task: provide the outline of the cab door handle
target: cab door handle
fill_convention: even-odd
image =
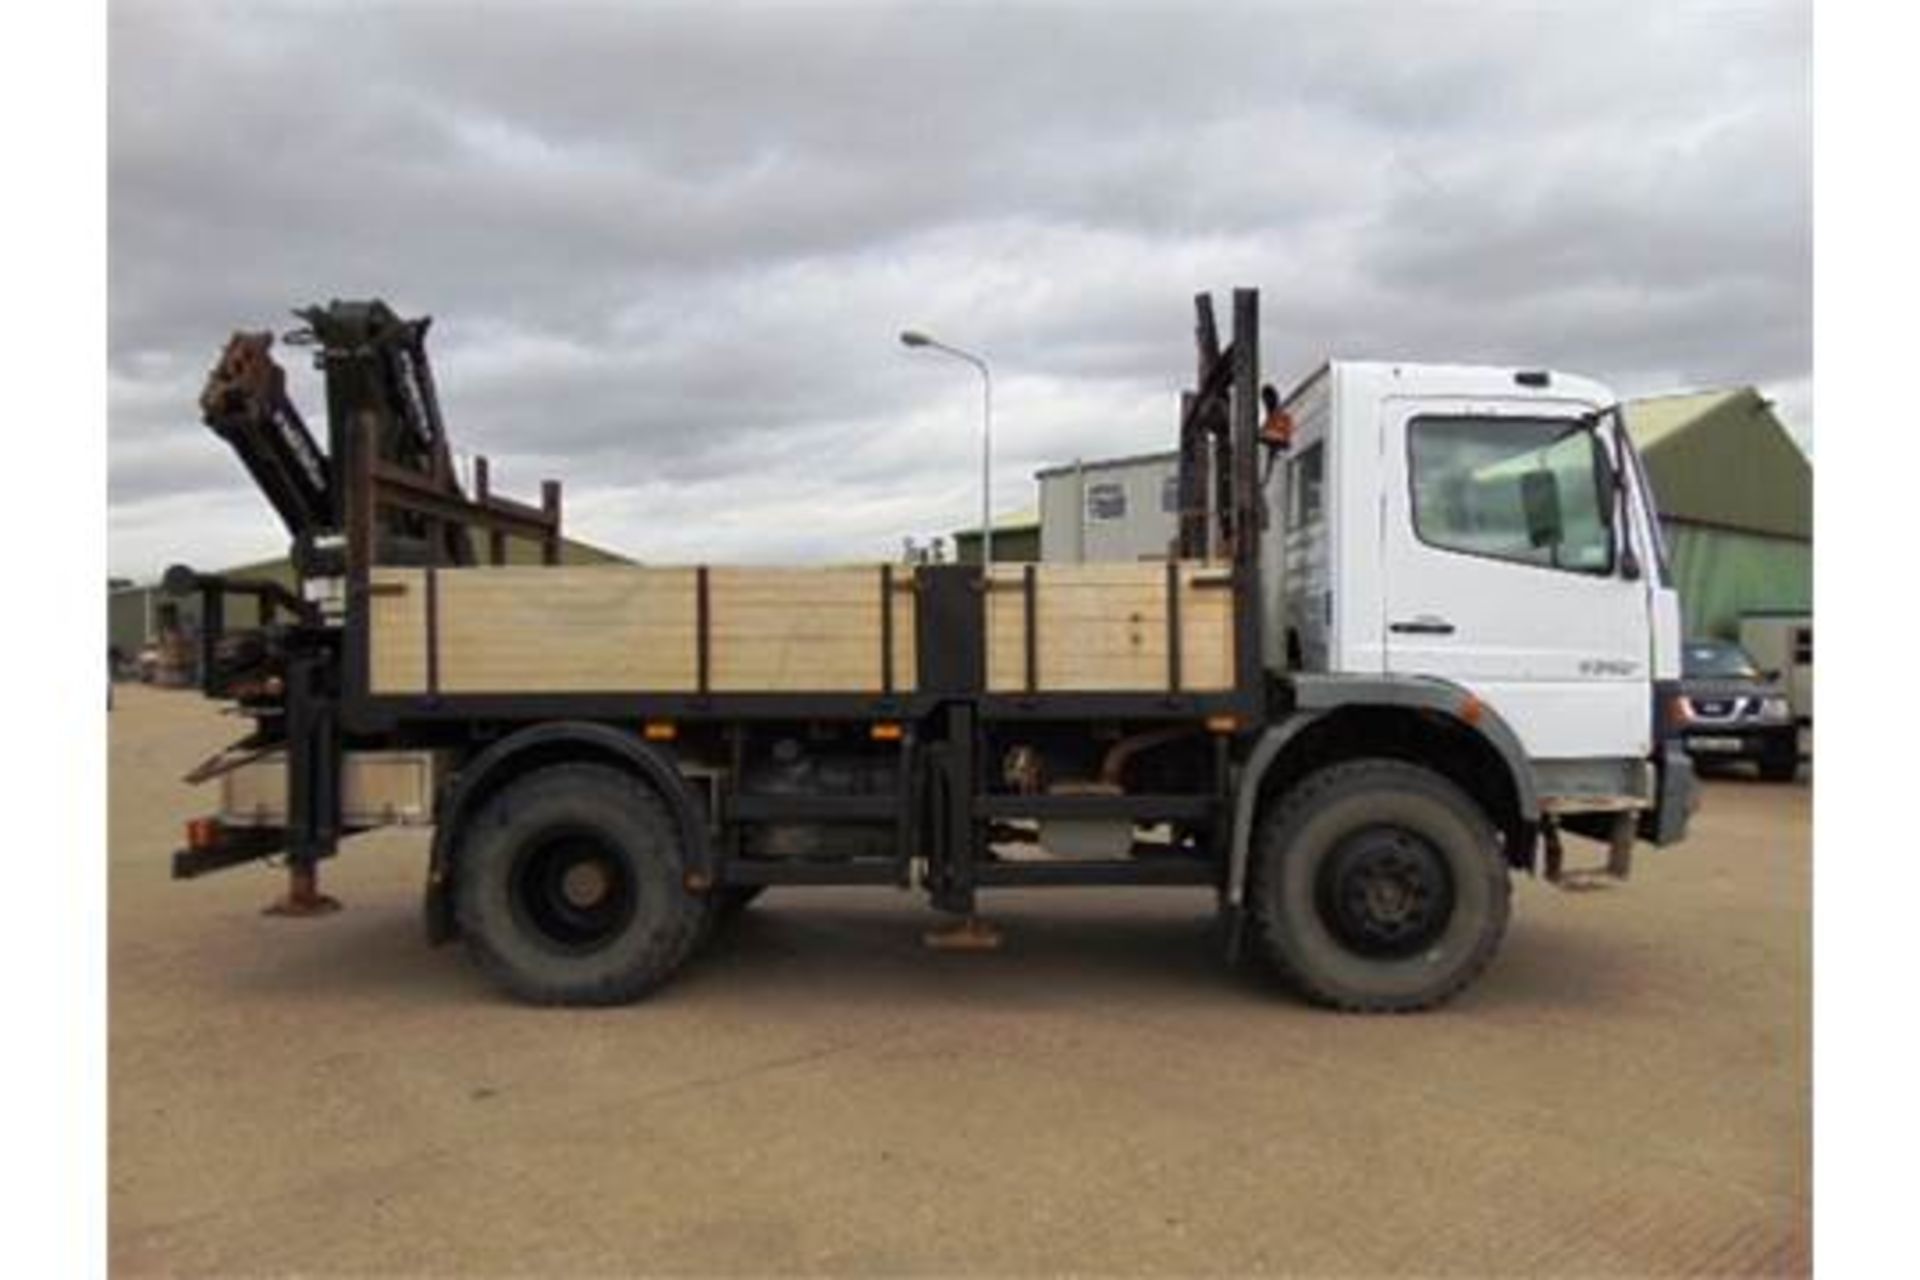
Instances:
[[[1397,621],[1390,624],[1390,631],[1398,634],[1451,635],[1456,631],[1454,625],[1445,619],[1429,615],[1424,615],[1413,619]]]

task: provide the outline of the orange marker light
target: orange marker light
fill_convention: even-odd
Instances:
[[[643,735],[646,740],[659,742],[672,741],[677,738],[677,726],[673,721],[660,720],[646,721],[643,726]]]
[[[1222,735],[1236,733],[1240,726],[1239,718],[1232,715],[1217,715],[1209,717],[1206,721],[1206,727],[1209,732]]]
[[[1276,447],[1285,448],[1289,446],[1296,426],[1288,413],[1277,409],[1267,416],[1260,429],[1259,436],[1263,442]]]
[[[1461,702],[1458,713],[1460,719],[1468,725],[1477,726],[1483,717],[1485,710],[1485,705],[1477,696],[1469,695]]]
[[[876,722],[870,726],[870,737],[876,741],[900,741],[904,735],[904,727],[898,722],[891,722]]]
[[[211,849],[218,844],[221,833],[221,825],[217,819],[209,817],[188,820],[185,831],[187,844],[190,849],[200,851]]]

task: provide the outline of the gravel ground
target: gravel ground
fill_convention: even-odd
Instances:
[[[294,922],[260,916],[280,878],[257,867],[174,885],[166,868],[181,822],[205,802],[178,777],[238,727],[195,695],[123,687],[110,718],[110,1253],[116,1273],[963,1273],[1800,1274],[1810,1269],[1810,797],[1807,787],[1712,782],[1688,845],[1643,854],[1630,886],[1575,895],[1521,882],[1506,948],[1482,982],[1442,1012],[1370,1020],[1319,1013],[1217,964],[1210,949],[1210,896],[1187,890],[1026,891],[986,899],[1008,942],[999,954],[929,954],[917,941],[929,917],[918,899],[880,890],[774,890],[659,997],[633,1008],[596,1012],[523,1009],[495,995],[455,948],[426,949],[417,918],[425,842],[404,832],[357,838],[325,872],[344,913]]]

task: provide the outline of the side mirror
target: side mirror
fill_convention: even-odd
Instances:
[[[1563,527],[1558,487],[1552,473],[1545,468],[1525,473],[1520,477],[1520,492],[1530,545],[1535,548],[1555,546],[1562,541]]]

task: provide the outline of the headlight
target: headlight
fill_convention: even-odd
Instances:
[[[1762,700],[1760,711],[1762,717],[1767,719],[1782,720],[1789,718],[1791,714],[1788,698],[1780,697],[1767,697]]]

